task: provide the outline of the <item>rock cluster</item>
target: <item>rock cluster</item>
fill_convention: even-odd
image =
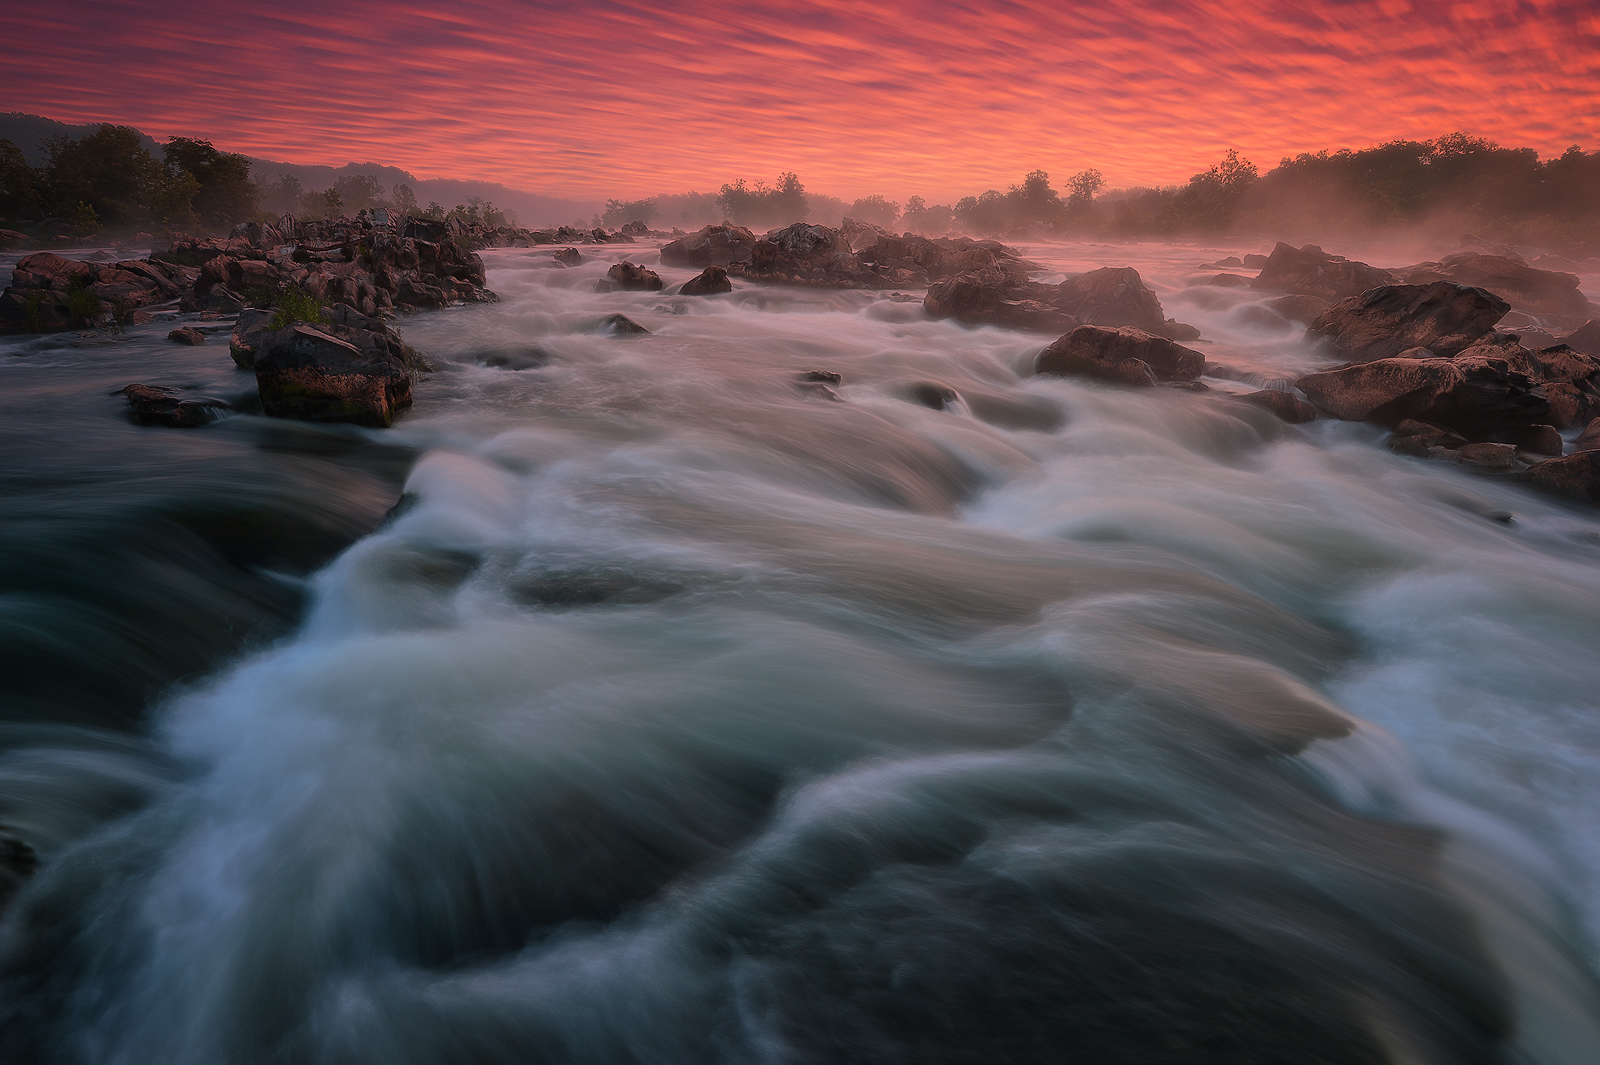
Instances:
[[[1445,281],[1487,289],[1508,302],[1511,308],[1530,319],[1518,325],[1537,323],[1559,329],[1573,329],[1600,315],[1600,309],[1590,303],[1579,289],[1580,279],[1576,274],[1534,268],[1519,256],[1465,252],[1445,257],[1437,262],[1426,262],[1395,271],[1400,280],[1416,285]]]
[[[1337,355],[1353,363],[1393,357],[1412,348],[1423,347],[1440,356],[1456,355],[1489,331],[1510,311],[1508,302],[1489,292],[1443,280],[1424,285],[1382,285],[1340,301],[1317,317],[1307,329],[1308,340],[1324,340]]]
[[[439,307],[454,302],[491,302],[497,297],[486,289],[482,257],[464,247],[448,224],[415,218],[389,218],[386,212],[362,212],[356,217],[304,223],[286,215],[278,225],[263,223],[240,224],[229,238],[179,239],[167,250],[153,253],[152,261],[198,268],[181,309],[237,313],[247,305],[269,303],[287,286],[299,288],[320,305],[346,305],[366,317],[388,310]]]
[[[39,252],[24,257],[16,263],[11,284],[0,295],[0,330],[44,332],[99,325],[102,317],[176,301],[188,290],[198,271],[166,262],[139,260],[100,263],[69,260],[50,252]]]

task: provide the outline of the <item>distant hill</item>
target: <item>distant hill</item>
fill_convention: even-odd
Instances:
[[[349,163],[341,167],[295,164],[246,156],[250,161],[252,179],[265,186],[286,174],[296,177],[307,190],[329,189],[339,177],[354,174],[371,174],[389,191],[397,183],[409,184],[422,205],[435,200],[447,209],[463,203],[474,196],[493,202],[497,207],[515,213],[521,226],[568,225],[589,219],[601,210],[599,202],[546,196],[512,189],[498,183],[456,179],[420,180],[402,169],[371,162]],[[94,131],[100,123],[73,125],[34,115],[12,112],[0,113],[0,137],[13,141],[34,167],[45,162],[44,141],[61,135],[76,140]],[[144,146],[159,157],[162,146],[147,135],[143,137]]]

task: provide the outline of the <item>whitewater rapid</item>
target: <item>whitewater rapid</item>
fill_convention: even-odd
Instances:
[[[1248,290],[1199,286],[1204,264],[1254,247],[1029,245],[1049,281],[1098,265],[1137,266],[1172,316],[1202,327],[1211,391],[1129,390],[1029,373],[1048,337],[927,320],[919,302],[870,293],[746,286],[710,299],[670,295],[693,271],[661,266],[652,245],[586,248],[583,266],[556,268],[547,249],[485,252],[498,303],[403,318],[404,337],[439,364],[394,430],[301,427],[242,414],[193,432],[127,425],[113,389],[135,379],[235,398],[249,390],[220,343],[176,352],[155,328],[127,337],[0,341],[10,517],[0,610],[16,697],[0,738],[0,822],[43,860],[0,924],[0,1044],[22,1060],[98,1063],[564,1061],[1592,1062],[1600,1042],[1600,654],[1600,515],[1511,482],[1388,452],[1377,429],[1325,420],[1294,428],[1228,397],[1324,364]],[[661,271],[668,293],[594,293],[608,264],[626,258]],[[811,369],[838,372],[837,402],[796,379]],[[611,336],[601,319],[620,311],[652,333]],[[926,383],[960,396],[940,411],[916,400]]]

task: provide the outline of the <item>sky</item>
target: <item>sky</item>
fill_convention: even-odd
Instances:
[[[590,198],[715,189],[726,181],[796,171],[810,190],[843,197],[923,195],[930,203],[1017,183],[1028,170],[1045,169],[1059,188],[1073,172],[1096,167],[1112,186],[1180,183],[1234,147],[1265,171],[1289,154],[1464,131],[1551,156],[1574,144],[1600,150],[1600,4],[1592,0],[1443,0],[1054,2],[706,3],[353,0],[169,0],[160,6],[116,0],[58,0],[10,5],[0,20],[8,45],[0,69],[0,107],[72,122],[115,121],[157,136],[201,136],[225,150],[298,163],[384,162],[427,177],[479,178],[534,192]]]

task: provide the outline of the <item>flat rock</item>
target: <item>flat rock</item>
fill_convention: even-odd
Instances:
[[[125,386],[122,390],[137,420],[144,424],[156,424],[179,428],[192,428],[209,424],[230,407],[220,400],[201,398],[187,399],[177,390],[135,383]]]

